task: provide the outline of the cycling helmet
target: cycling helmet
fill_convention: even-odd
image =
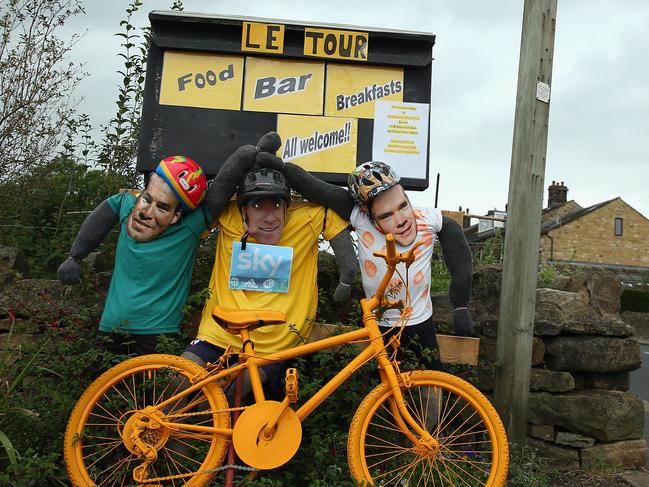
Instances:
[[[237,198],[239,206],[242,206],[250,200],[266,197],[277,197],[283,199],[288,206],[290,199],[290,189],[286,182],[284,176],[280,171],[268,168],[258,168],[252,170],[247,173],[237,188]]]
[[[184,210],[192,210],[198,207],[205,197],[207,186],[207,180],[202,168],[193,160],[188,157],[178,155],[164,158],[159,163],[155,171],[157,175],[163,178],[181,203]]]
[[[374,198],[385,191],[398,184],[400,178],[392,168],[385,163],[378,161],[369,161],[358,166],[348,175],[348,186],[354,200],[364,208],[367,208],[368,203]]]

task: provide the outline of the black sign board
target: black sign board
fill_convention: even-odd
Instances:
[[[432,51],[436,36],[431,34],[341,25],[328,25],[269,19],[232,17],[169,11],[154,11],[149,14],[152,42],[148,56],[137,170],[144,172],[153,170],[161,158],[177,154],[191,157],[201,164],[208,175],[214,175],[227,157],[240,145],[255,143],[266,131],[277,130],[284,140],[278,155],[301,166],[327,181],[342,184],[353,167],[369,159],[385,160],[395,167],[407,189],[423,190],[428,187],[429,108],[430,104]]]

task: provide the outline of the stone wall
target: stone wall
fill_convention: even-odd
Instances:
[[[619,317],[619,299],[622,289],[618,282],[608,274],[597,272],[589,274],[580,274],[558,281],[553,285],[562,289],[537,289],[530,387],[528,422],[528,442],[554,465],[588,468],[599,464],[621,469],[645,466],[648,447],[643,438],[644,416],[644,402],[629,391],[630,373],[642,364],[638,341],[633,337],[634,329]],[[489,395],[492,391],[496,358],[497,327],[501,272],[499,267],[491,266],[475,271],[472,307],[476,330],[481,336],[480,364],[477,371],[477,386]],[[445,318],[445,297],[437,297],[436,314],[441,323]]]

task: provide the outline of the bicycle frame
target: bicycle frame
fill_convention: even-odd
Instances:
[[[382,381],[387,381],[394,392],[396,407],[400,414],[395,414],[400,427],[416,443],[421,442],[434,447],[438,446],[437,440],[416,421],[407,410],[399,385],[398,370],[388,357],[387,348],[373,311],[380,306],[394,307],[403,306],[402,302],[393,302],[384,297],[385,290],[395,271],[397,263],[404,262],[408,267],[414,260],[414,250],[419,246],[419,241],[407,254],[396,254],[393,235],[386,235],[387,253],[385,257],[388,268],[373,298],[361,300],[363,328],[298,346],[262,357],[256,357],[248,329],[241,330],[245,361],[235,366],[211,373],[181,392],[150,408],[146,412],[163,411],[165,407],[194,392],[207,384],[227,378],[233,377],[247,369],[249,373],[255,404],[266,400],[258,367],[279,361],[284,361],[326,349],[361,340],[366,340],[368,345],[362,350],[341,370],[294,412],[301,422],[323,402],[359,368],[373,358],[377,360]],[[232,436],[233,428],[220,428],[171,422],[157,416],[156,420],[160,425],[177,430],[183,430]],[[407,424],[415,432],[407,431]],[[288,405],[287,398],[284,405]]]

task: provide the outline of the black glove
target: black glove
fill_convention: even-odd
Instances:
[[[282,159],[270,153],[266,152],[259,152],[256,157],[256,163],[259,167],[263,168],[267,168],[281,171],[285,165]]]
[[[333,297],[334,302],[341,304],[347,302],[351,299],[351,295],[352,285],[340,282],[334,292]]]
[[[96,249],[105,237],[118,222],[118,216],[111,208],[106,199],[92,211],[84,221],[70,250],[70,257],[59,266],[57,273],[59,280],[64,284],[78,284],[81,272],[80,265],[81,260],[88,256],[89,253]]]
[[[70,285],[77,284],[80,282],[81,267],[79,261],[78,261],[72,257],[68,257],[59,267],[57,273],[58,278],[61,283]]]
[[[256,147],[257,147],[258,152],[265,152],[273,154],[278,150],[281,145],[281,138],[277,132],[271,131],[262,136],[259,140]]]
[[[473,328],[473,324],[469,310],[465,307],[461,307],[455,309],[453,313],[453,330],[455,335],[462,336],[474,336]]]
[[[336,261],[340,272],[339,283],[334,293],[333,298],[336,303],[343,303],[350,300],[352,286],[345,283],[351,283],[354,281],[358,267],[358,262],[350,233],[347,228],[339,233],[329,241],[332,249],[334,252]]]
[[[256,158],[260,154],[266,154],[270,152],[274,153],[281,145],[281,139],[276,132],[269,132],[260,138],[256,146],[248,144],[240,147],[232,154],[228,157],[211,183],[209,187],[203,204],[209,215],[210,223],[217,219],[220,214],[227,206],[238,185],[247,172],[253,168]]]

